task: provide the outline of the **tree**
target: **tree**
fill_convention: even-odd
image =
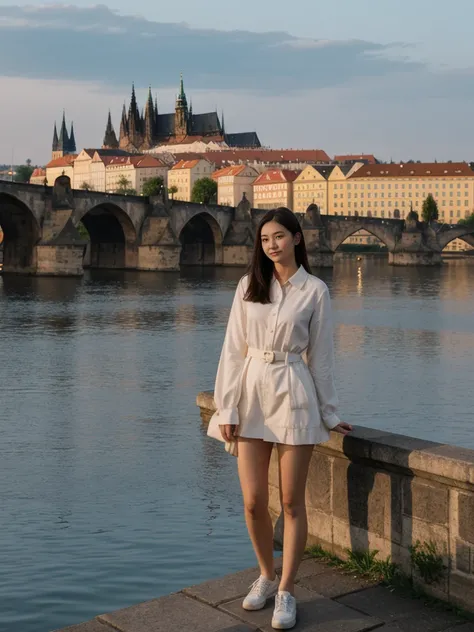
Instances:
[[[31,176],[34,170],[34,168],[30,165],[26,164],[24,165],[20,165],[15,168],[15,176],[14,178],[16,182],[29,182]]]
[[[438,219],[439,215],[437,203],[430,192],[423,203],[422,210],[422,218],[424,222],[429,223]]]
[[[191,200],[192,202],[204,204],[215,203],[217,198],[217,185],[216,181],[211,178],[205,177],[196,181],[193,187],[192,191]]]
[[[159,195],[163,192],[164,183],[163,178],[159,176],[151,178],[144,181],[143,186],[143,195],[148,197],[153,196]]]
[[[168,192],[172,199],[172,200],[174,199],[174,195],[178,192],[178,188],[174,185],[173,185],[168,188]]]
[[[80,189],[88,191],[93,191],[95,190],[93,185],[85,181],[84,180],[80,186]]]
[[[469,227],[474,227],[474,213],[470,213],[472,214],[466,218],[462,219],[460,219],[457,223],[459,224],[457,225],[461,225]]]
[[[136,195],[136,191],[135,189],[131,187],[131,181],[124,175],[123,175],[119,178],[118,183],[118,185],[115,192],[118,193],[129,195]]]

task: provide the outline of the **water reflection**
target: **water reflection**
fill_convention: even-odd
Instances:
[[[207,439],[195,405],[196,392],[212,388],[225,327],[240,269],[188,269],[181,273],[89,271],[82,280],[5,276],[0,278],[0,316],[4,343],[0,348],[2,403],[0,458],[0,548],[4,552],[0,582],[0,629],[49,630],[86,620],[97,614],[159,596],[193,583],[255,564],[243,522],[235,462],[217,443]],[[319,272],[333,295],[337,368],[342,415],[347,421],[474,448],[471,413],[474,402],[471,385],[474,338],[474,265],[454,261],[439,269],[392,268],[382,259],[356,261],[342,257],[334,268]]]

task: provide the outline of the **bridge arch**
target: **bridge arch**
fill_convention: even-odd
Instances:
[[[36,272],[36,245],[41,239],[41,229],[36,218],[30,208],[16,197],[9,194],[0,192],[0,223],[3,233],[3,272],[27,274]]]
[[[213,216],[206,212],[202,212],[191,217],[184,225],[179,235],[179,239],[181,244],[180,265],[222,265],[223,261],[223,236],[221,228],[217,221]]]
[[[438,242],[442,250],[444,250],[448,244],[452,241],[456,239],[461,239],[474,248],[474,226],[464,226],[460,225],[448,229],[444,231],[438,233]]]
[[[349,218],[346,223],[341,216],[339,223],[339,228],[336,232],[335,238],[331,242],[331,247],[333,251],[336,251],[342,243],[352,235],[363,229],[378,239],[385,246],[390,250],[390,247],[393,246],[393,239],[387,232],[385,226],[382,222],[384,220],[374,220],[364,221],[359,218],[355,222],[353,218]]]
[[[137,232],[133,223],[128,214],[117,205],[111,202],[104,202],[94,206],[76,218],[76,223],[82,222],[89,236],[89,243],[84,260],[84,266],[94,268],[112,268],[116,269],[137,267]]]

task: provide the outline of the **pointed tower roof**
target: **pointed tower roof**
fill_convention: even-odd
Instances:
[[[129,110],[133,113],[139,112],[138,111],[136,98],[134,86],[134,83],[132,83],[132,92],[131,97],[130,106]]]
[[[52,145],[52,151],[57,151],[59,143],[57,131],[56,122],[54,124],[53,140]]]
[[[62,121],[59,138],[58,144],[58,148],[64,151],[68,150],[69,138],[66,126],[65,117],[65,112],[63,109],[63,116]]]
[[[119,146],[111,118],[111,113],[109,109],[107,124],[105,133],[103,141],[103,148],[118,148]]]
[[[224,116],[224,112],[222,109],[221,114],[221,133],[224,137],[225,135],[225,125]]]
[[[180,91],[177,98],[176,105],[178,107],[183,107],[187,109],[187,100],[186,95],[184,91],[184,87],[183,76],[181,72],[180,79]]]
[[[75,140],[73,122],[71,122],[71,129],[69,137],[69,145],[68,149],[70,153],[72,153],[76,152],[76,144]]]

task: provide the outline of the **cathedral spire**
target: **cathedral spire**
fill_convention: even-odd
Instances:
[[[69,152],[71,153],[75,153],[76,151],[76,145],[74,131],[73,122],[71,122],[71,128],[69,138]]]
[[[52,147],[52,151],[58,151],[58,147],[59,143],[57,131],[56,122],[54,124],[53,138]]]
[[[224,116],[224,112],[222,109],[221,114],[221,132],[222,136],[225,136],[225,127]]]
[[[69,139],[65,120],[65,112],[63,109],[63,116],[62,121],[59,138],[58,145],[58,149],[64,151],[66,151],[69,143]]]
[[[144,121],[144,141],[147,148],[152,148],[155,134],[156,124],[155,110],[151,91],[151,86],[149,86],[148,96],[145,108]]]
[[[107,124],[105,133],[103,141],[103,148],[118,148],[119,146],[111,118],[111,113],[109,109]]]

